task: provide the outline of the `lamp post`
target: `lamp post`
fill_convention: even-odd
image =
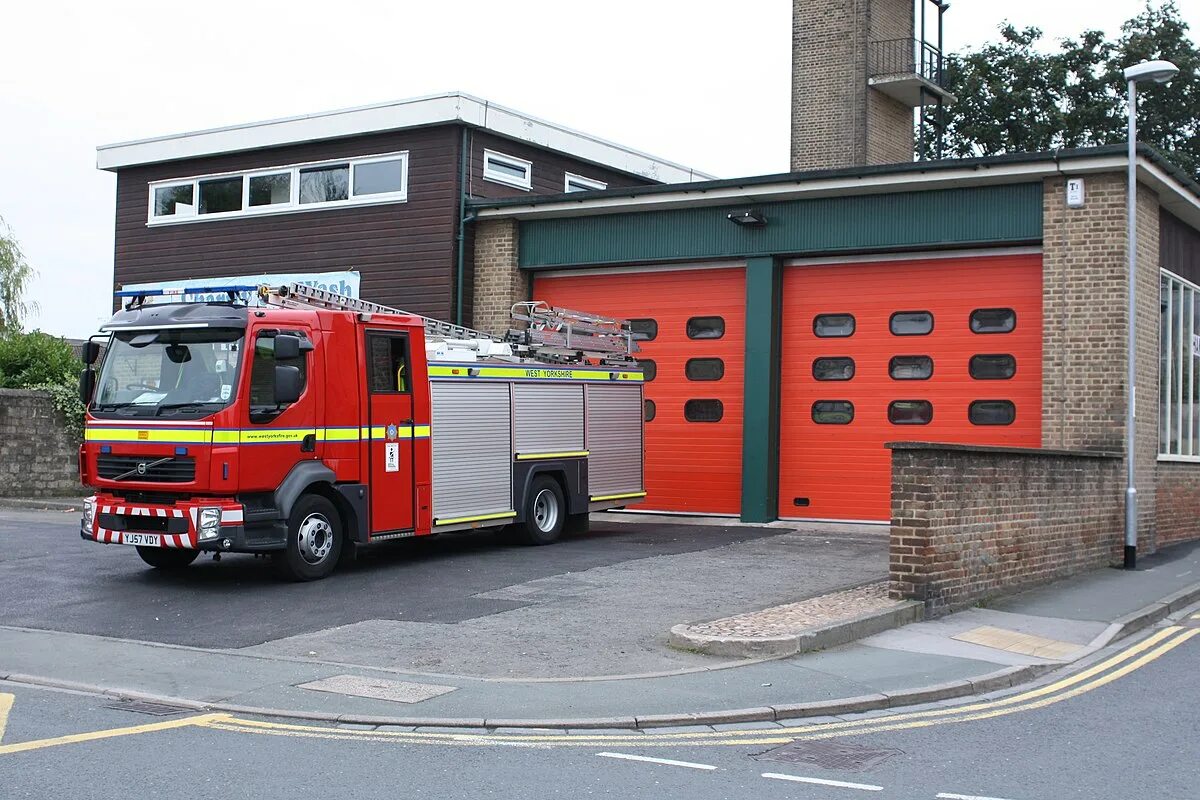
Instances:
[[[1137,546],[1137,495],[1135,483],[1136,413],[1136,248],[1137,244],[1136,211],[1137,198],[1136,181],[1136,152],[1137,134],[1136,117],[1137,83],[1142,82],[1166,83],[1178,73],[1178,68],[1169,61],[1153,60],[1140,63],[1125,69],[1124,76],[1128,83],[1127,242],[1128,276],[1126,414],[1126,473],[1124,569],[1136,568]]]

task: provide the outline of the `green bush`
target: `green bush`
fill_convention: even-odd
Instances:
[[[48,393],[55,408],[63,416],[67,431],[77,440],[81,440],[83,433],[84,408],[78,397],[79,373],[83,366],[81,360],[76,357],[71,346],[61,339],[37,331],[29,333],[16,333],[0,335],[0,388],[41,390]]]
[[[75,355],[70,345],[63,340],[37,331],[27,333],[17,333],[0,336],[0,388],[25,389],[49,384],[75,386],[83,365]]]

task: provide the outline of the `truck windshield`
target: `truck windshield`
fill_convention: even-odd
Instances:
[[[115,331],[104,359],[96,393],[90,408],[93,413],[117,416],[196,418],[208,415],[230,403],[236,394],[244,331],[237,329],[165,329],[157,331]]]

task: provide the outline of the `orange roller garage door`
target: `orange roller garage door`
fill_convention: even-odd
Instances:
[[[745,310],[744,268],[720,268],[535,276],[532,297],[554,305],[635,320],[655,334],[652,339],[640,342],[648,379],[644,386],[648,419],[645,437],[646,500],[639,509],[697,513],[739,514],[740,508]]]
[[[1042,282],[1041,255],[942,258],[865,263],[788,266],[783,278],[782,387],[779,515],[792,518],[886,520],[890,517],[890,441],[926,441],[1035,447],[1041,446],[1042,350]]]

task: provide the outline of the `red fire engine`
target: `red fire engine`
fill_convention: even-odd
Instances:
[[[503,338],[293,283],[283,287],[209,287],[117,293],[132,299],[102,329],[108,337],[102,367],[93,369],[102,346],[93,340],[86,349],[80,392],[87,406],[85,441],[80,452],[81,481],[97,491],[85,504],[80,536],[99,543],[132,545],[147,564],[162,569],[183,569],[202,552],[271,553],[284,576],[299,580],[322,579],[359,546],[383,540],[503,525],[529,544],[551,544],[567,528],[584,529],[589,511],[628,505],[644,498],[642,376],[631,355],[636,349],[628,323],[532,303],[515,306],[514,317],[526,325]],[[229,302],[149,302],[154,295],[215,293],[229,293]]]

